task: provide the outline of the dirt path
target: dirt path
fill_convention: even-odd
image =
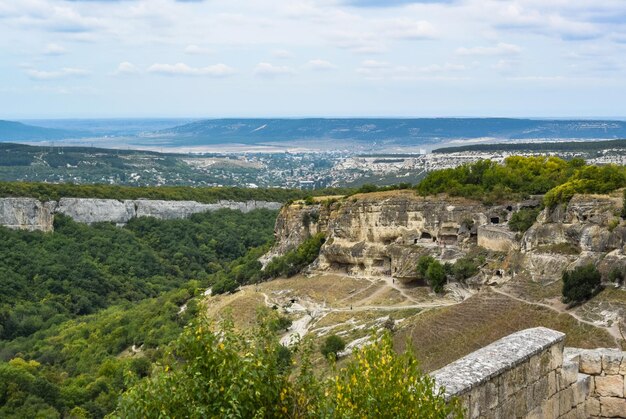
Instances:
[[[329,306],[325,303],[320,303],[310,300],[301,300],[286,309],[287,313],[300,314],[302,315],[294,321],[288,331],[280,339],[281,344],[285,345],[289,345],[292,341],[300,339],[306,335],[310,329],[327,315],[334,312],[392,311],[407,309],[414,309],[425,310],[454,305],[460,302],[453,301],[419,302],[413,298],[407,295],[400,289],[389,279],[379,289],[369,296],[352,304],[344,306]],[[388,291],[390,288],[398,290],[406,300],[414,304],[392,305],[373,305],[363,304]],[[271,307],[282,304],[278,301],[272,300],[266,293],[262,293],[264,300],[266,306]],[[346,299],[338,301],[341,303]]]
[[[550,304],[529,301],[492,286],[491,290],[495,292],[520,302],[546,308],[561,314],[568,314],[579,322],[598,328],[605,329],[615,340],[617,347],[622,347],[619,343],[623,338],[619,329],[619,326],[617,322],[613,325],[609,327],[601,326],[593,322],[584,319],[572,311],[567,310],[566,306],[559,301],[554,301]]]

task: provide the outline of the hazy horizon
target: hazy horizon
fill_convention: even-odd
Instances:
[[[626,94],[626,2],[614,0],[591,4],[586,1],[538,0],[295,0],[287,2],[272,0],[245,1],[107,0],[0,0],[0,96],[0,118],[12,120],[37,119],[163,118],[284,117],[489,117],[582,119],[623,119],[622,99]]]

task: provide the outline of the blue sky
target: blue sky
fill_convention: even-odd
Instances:
[[[401,116],[626,117],[626,1],[622,0],[239,0],[0,0],[0,119],[102,117]]]

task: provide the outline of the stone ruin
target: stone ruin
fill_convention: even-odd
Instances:
[[[565,334],[547,328],[539,327],[521,331],[503,338],[436,371],[431,374],[437,384],[445,387],[446,398],[458,397],[468,418],[535,418],[539,419],[576,418],[626,418],[626,352],[612,349],[590,349],[564,348]]]

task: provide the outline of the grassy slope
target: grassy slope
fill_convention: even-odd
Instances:
[[[516,331],[533,327],[542,326],[561,331],[567,334],[566,345],[580,348],[614,347],[615,343],[612,337],[605,331],[585,324],[581,324],[567,314],[557,314],[549,309],[523,303],[489,291],[483,291],[458,305],[427,311],[409,320],[393,338],[400,349],[404,348],[408,339],[412,340],[414,349],[425,371],[432,371]]]

